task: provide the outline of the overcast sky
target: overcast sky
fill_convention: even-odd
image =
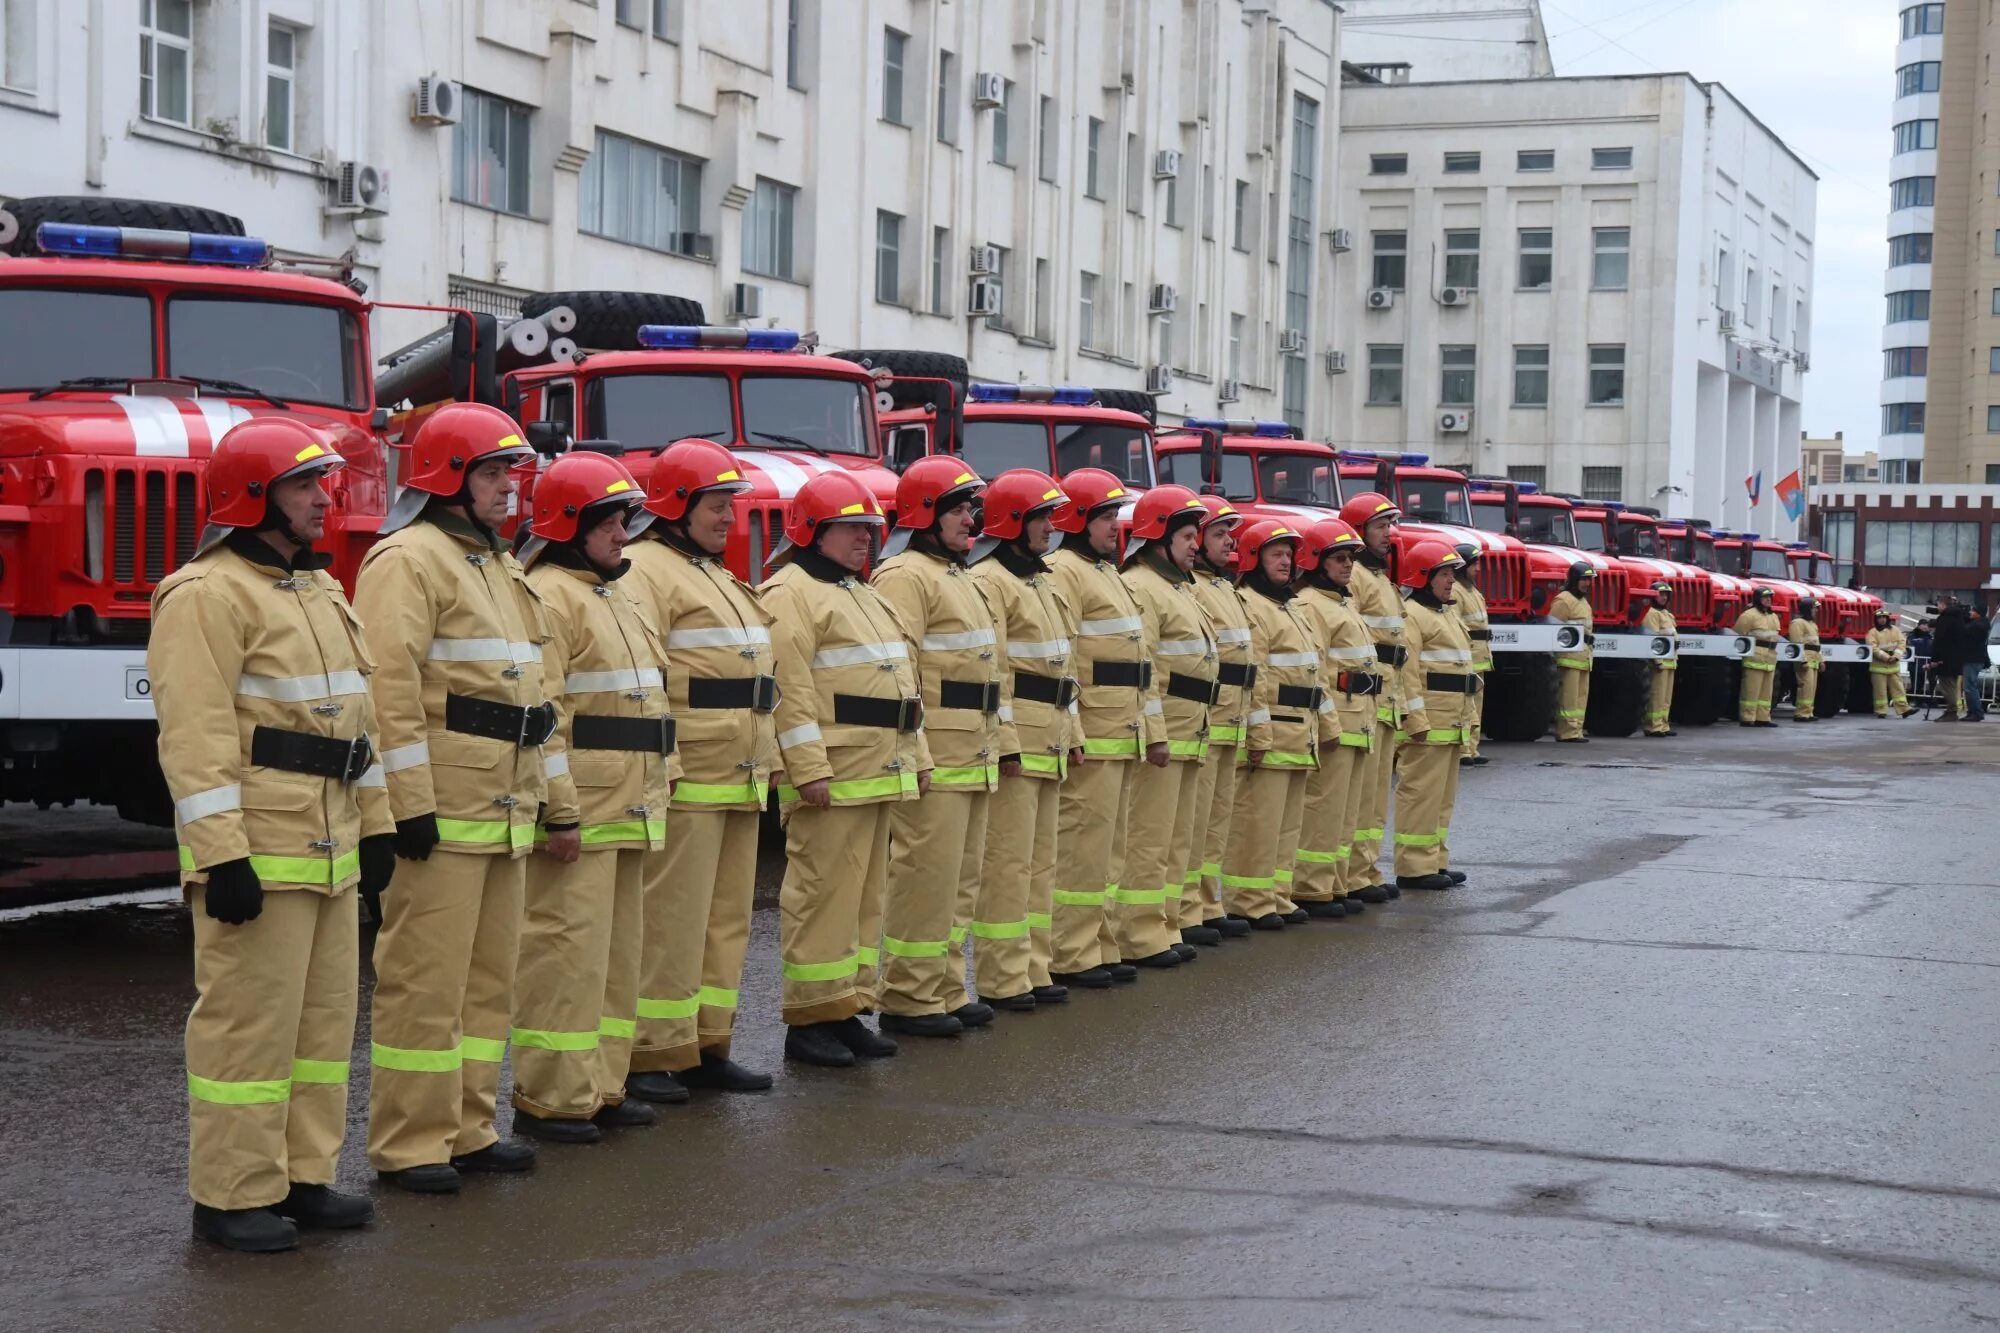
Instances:
[[[1819,174],[1811,370],[1804,384],[1803,425],[1816,438],[1843,430],[1850,452],[1872,448],[1878,435],[1889,161],[1898,0],[1541,0],[1557,75],[1685,70],[1701,80],[1721,82]]]

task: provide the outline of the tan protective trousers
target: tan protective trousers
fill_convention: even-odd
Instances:
[[[1222,863],[1221,887],[1228,914],[1252,919],[1288,909],[1279,877],[1281,863],[1289,874],[1290,852],[1279,847],[1282,832],[1289,818],[1295,831],[1302,814],[1307,769],[1244,766],[1238,770],[1229,840]]]
[[[876,1009],[878,990],[877,965],[888,857],[889,821],[896,802],[821,808],[791,802],[784,814],[788,866],[780,889],[780,940],[784,1023],[795,1026],[838,1021]]]
[[[382,896],[384,915],[373,956],[378,981],[373,995],[369,1159],[379,1172],[440,1163],[489,1147],[498,1138],[494,1122],[501,1063],[505,1056],[524,899],[526,856],[435,851],[424,861],[399,861],[392,886]]]
[[[644,867],[647,851],[583,850],[576,862],[567,864],[539,852],[529,858],[511,1040],[514,1072],[513,1107],[543,1118],[589,1119],[605,1106],[622,1103],[634,1036],[643,935]]]
[[[1400,747],[1398,764],[1395,831],[1395,872],[1398,877],[1422,877],[1442,871],[1448,862],[1446,843],[1459,780],[1460,741],[1436,742],[1412,738]]]
[[[1815,717],[1815,712],[1818,684],[1821,672],[1820,667],[1803,660],[1795,666],[1795,717],[1809,719]]]
[[[667,849],[646,856],[643,916],[645,928],[631,1069],[636,1072],[677,1072],[698,1066],[703,1052],[729,1055],[752,916],[761,815],[756,810],[671,810],[667,819]]]
[[[1195,805],[1201,765],[1197,761],[1171,759],[1163,769],[1142,761],[1133,775],[1124,872],[1109,896],[1108,909],[1121,959],[1146,958],[1170,949],[1179,939],[1181,898],[1195,829]]]
[[[260,917],[238,926],[215,921],[205,911],[205,887],[190,888],[197,998],[185,1031],[190,1127],[189,1192],[195,1202],[219,1209],[257,1208],[283,1201],[293,1183],[331,1185],[345,1130],[349,1068],[358,1000],[358,894],[287,890],[266,892]]]
[[[964,1005],[962,966],[957,988],[953,989],[949,961],[954,938],[962,941],[978,891],[990,806],[987,791],[934,788],[919,801],[894,804],[890,827],[890,856],[882,923],[881,1008],[884,1013],[913,1017],[947,1012]]]
[[[1378,715],[1370,748],[1361,762],[1355,783],[1360,793],[1351,842],[1352,849],[1346,889],[1349,893],[1384,882],[1378,861],[1385,832],[1396,750],[1395,728]]]
[[[1181,900],[1179,925],[1184,929],[1218,921],[1223,915],[1220,876],[1233,810],[1238,768],[1238,747],[1232,743],[1210,744],[1208,755],[1202,761],[1197,781],[1193,824],[1197,834],[1191,839],[1191,866]]]
[[[1874,714],[1879,717],[1886,717],[1891,706],[1898,712],[1906,714],[1911,711],[1899,669],[1893,666],[1871,664],[1869,669]]]
[[[1481,730],[1483,724],[1484,686],[1489,680],[1491,663],[1474,663],[1474,673],[1478,675],[1482,683],[1482,688],[1468,698],[1464,720],[1465,739],[1461,752],[1468,758],[1475,758],[1480,754]]]
[[[1644,730],[1648,734],[1663,735],[1671,729],[1671,711],[1678,667],[1671,663],[1654,663],[1649,667],[1648,696]]]
[[[1364,767],[1370,756],[1368,750],[1335,742],[1320,749],[1320,767],[1310,772],[1305,789],[1303,823],[1296,854],[1296,880],[1291,897],[1298,902],[1326,902],[1343,898],[1347,892],[1344,873],[1353,853],[1353,827],[1350,821],[1356,813],[1355,788],[1362,783]]]
[[[1741,664],[1742,669],[1739,705],[1739,722],[1769,721],[1775,680],[1775,663],[1761,663],[1746,659]]]
[[[1277,893],[1277,911],[1288,914],[1298,909],[1291,895],[1296,878],[1297,852],[1302,840],[1306,791],[1309,778],[1316,768],[1292,770],[1295,780],[1287,788],[1283,816],[1280,824],[1274,877]]]
[[[1123,961],[1107,910],[1107,903],[1123,882],[1126,821],[1135,770],[1142,760],[1088,760],[1071,766],[1061,788],[1058,841],[1060,862],[1053,894],[1050,971],[1072,973]]]
[[[1591,669],[1558,666],[1558,700],[1556,724],[1556,735],[1559,740],[1572,740],[1583,736],[1591,679]]]
[[[1002,775],[997,791],[989,798],[975,905],[966,927],[973,940],[975,988],[979,996],[991,999],[1012,998],[1048,982],[1048,958],[1040,959],[1040,980],[1035,979],[1031,923],[1049,918],[1055,887],[1055,865],[1061,785],[1057,781],[1032,777]],[[962,991],[964,976],[963,954],[952,950],[951,983]],[[1034,927],[1046,939],[1047,925]]]

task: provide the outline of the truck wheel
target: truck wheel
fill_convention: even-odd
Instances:
[[[1681,658],[1678,670],[1672,712],[1673,721],[1682,725],[1711,726],[1719,720],[1716,705],[1715,676],[1726,674],[1726,664],[1718,658]]]
[[[1483,729],[1488,738],[1502,742],[1533,742],[1547,734],[1554,720],[1558,680],[1553,655],[1533,653],[1496,653],[1492,670],[1487,674]]]
[[[107,197],[41,196],[18,199],[4,206],[19,228],[8,250],[18,256],[39,253],[34,233],[41,223],[50,221],[89,225],[187,231],[237,236],[246,234],[242,220],[218,209],[160,201]]]
[[[521,315],[532,318],[558,306],[569,308],[577,318],[576,328],[568,335],[581,348],[600,350],[636,350],[636,331],[641,324],[704,325],[707,317],[700,301],[656,293],[618,291],[561,291],[534,294],[521,299]]]
[[[956,388],[956,403],[963,405],[969,381],[969,368],[964,358],[951,354],[902,349],[852,349],[829,353],[834,357],[867,367],[885,369],[898,376],[906,376],[921,380],[947,380]],[[889,390],[897,408],[932,406],[943,412],[950,396],[936,383],[907,383],[891,384]]]
[[[1739,719],[1742,666],[1740,662],[1732,660],[1722,660],[1710,683],[1710,695],[1718,721],[1735,721]]]
[[[1848,687],[1849,665],[1844,663],[1823,664],[1815,695],[1815,715],[1822,717],[1836,717],[1846,705]]]
[[[1647,663],[1640,660],[1616,659],[1594,663],[1585,721],[1586,730],[1595,737],[1626,737],[1638,730],[1643,717],[1647,695]]]
[[[1133,412],[1145,417],[1149,423],[1157,425],[1157,398],[1142,391],[1110,388],[1102,388],[1095,391],[1102,406],[1112,409]]]
[[[1845,708],[1860,717],[1870,715],[1873,710],[1872,682],[1868,666],[1850,664],[1847,671],[1848,679]]]

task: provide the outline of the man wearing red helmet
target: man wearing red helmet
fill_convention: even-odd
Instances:
[[[356,620],[313,543],[322,536],[331,499],[320,479],[343,462],[309,427],[292,418],[260,416],[234,426],[216,446],[207,473],[210,524],[193,559],[158,585],[153,599],[148,668],[159,725],[159,758],[173,802],[183,886],[193,919],[197,1000],[185,1031],[194,1235],[242,1252],[291,1249],[297,1227],[360,1227],[373,1216],[369,1200],[331,1190],[344,1133],[358,987],[356,892],[378,894],[394,872],[393,835],[366,681],[372,666]]]
[[[1452,888],[1465,877],[1447,869],[1445,844],[1456,797],[1466,703],[1481,687],[1481,678],[1472,671],[1472,642],[1451,607],[1455,573],[1464,559],[1441,541],[1423,541],[1413,548],[1403,562],[1401,583],[1410,593],[1405,605],[1407,659],[1402,667],[1407,738],[1399,754],[1395,833],[1395,873],[1399,889],[1440,890]]]
[[[665,664],[657,622],[625,582],[627,526],[644,496],[622,462],[599,454],[575,451],[558,459],[538,478],[529,537],[520,551],[551,630],[542,661],[558,721],[543,750],[547,792],[542,824],[549,830],[575,828],[581,847],[564,851],[549,835],[529,864],[513,1026],[515,1128],[533,1137],[556,1143],[596,1143],[601,1128],[655,1124],[653,1107],[626,1097],[626,1078],[637,1020],[646,862],[665,850],[669,788],[680,770],[665,685]]]
[[[1325,695],[1320,712],[1320,765],[1308,779],[1293,899],[1314,918],[1337,919],[1363,911],[1361,900],[1348,898],[1347,871],[1352,851],[1353,819],[1359,807],[1358,779],[1373,740],[1375,703],[1381,688],[1372,633],[1353,606],[1350,591],[1354,561],[1363,544],[1358,533],[1342,520],[1329,517],[1305,531],[1298,553],[1297,602],[1313,625],[1325,666],[1321,679]]]
[[[1453,547],[1465,563],[1456,571],[1453,598],[1454,612],[1465,627],[1473,649],[1473,672],[1485,681],[1493,667],[1492,632],[1487,601],[1475,582],[1475,568],[1483,553],[1482,547],[1471,541]],[[1474,766],[1484,766],[1490,761],[1480,753],[1484,690],[1468,697],[1468,709],[1464,724],[1466,736],[1461,762]]]
[[[1399,894],[1392,882],[1385,882],[1378,862],[1387,821],[1397,740],[1402,721],[1402,668],[1405,661],[1403,600],[1388,570],[1400,510],[1386,497],[1370,491],[1348,499],[1339,516],[1361,535],[1363,542],[1350,582],[1355,609],[1370,628],[1386,688],[1376,698],[1374,736],[1360,776],[1361,802],[1353,835],[1349,883],[1350,894],[1368,903],[1380,903]]]
[[[997,747],[1000,760],[999,787],[991,798],[979,879],[979,895],[969,927],[975,956],[975,990],[989,1007],[1030,1013],[1037,1005],[1031,923],[1039,921],[1045,939],[1055,893],[1059,799],[1063,776],[1080,758],[1069,709],[1078,687],[1071,673],[1070,614],[1043,559],[1052,531],[1052,516],[1070,502],[1053,478],[1035,469],[1011,469],[997,477],[984,493],[984,532],[972,550],[974,577],[994,613],[1003,663]],[[957,979],[961,956],[955,947],[951,955]],[[1042,958],[1041,977],[1048,984],[1048,959]]]
[[[924,701],[925,732],[934,765],[927,799],[892,806],[890,863],[883,914],[881,1025],[886,1032],[945,1038],[993,1020],[992,1007],[966,997],[961,973],[954,988],[949,959],[974,920],[991,798],[1000,781],[1001,650],[992,611],[967,563],[977,525],[973,506],[985,483],[955,455],[918,459],[898,479],[896,528],[886,542],[872,583],[897,611],[918,649],[916,664]]]
[[[808,478],[787,507],[782,567],[762,591],[774,621],[773,637],[780,690],[776,737],[787,779],[781,786],[788,860],[779,898],[786,1058],[833,1068],[897,1053],[896,1042],[863,1024],[861,1015],[877,1009],[879,948],[892,807],[927,791],[932,764],[923,733],[923,701],[915,668],[915,645],[891,604],[860,577],[885,518],[871,491],[844,469]]]
[[[554,723],[540,664],[547,622],[518,562],[498,537],[516,487],[508,470],[533,457],[511,417],[488,405],[454,402],[425,417],[410,445],[409,476],[356,580],[356,601],[377,668],[371,684],[401,867],[375,944],[369,1158],[386,1182],[415,1192],[456,1193],[462,1171],[525,1171],[535,1161],[531,1143],[497,1136],[495,1117],[499,1075],[507,1044],[528,855],[545,791],[542,745]],[[575,827],[550,831],[552,848],[574,850],[580,842]]]
[[[777,688],[769,615],[755,591],[735,577],[724,562],[738,494],[749,489],[734,455],[714,441],[685,438],[661,453],[648,476],[646,508],[653,520],[626,549],[633,581],[664,637],[670,706],[675,717],[682,776],[672,791],[666,851],[648,858],[638,1019],[627,1092],[651,1103],[685,1102],[690,1088],[751,1093],[772,1087],[771,1075],[742,1067],[729,1054],[752,916],[760,822],[774,761]]]
[[[1585,560],[1571,563],[1564,588],[1551,603],[1550,622],[1572,628],[1580,637],[1580,642],[1558,654],[1558,698],[1556,738],[1559,743],[1589,743],[1584,734],[1594,655],[1594,612],[1589,595],[1597,570]]]
[[[1207,751],[1210,709],[1216,698],[1218,653],[1212,625],[1194,597],[1192,577],[1200,526],[1209,513],[1191,489],[1164,483],[1145,492],[1134,506],[1132,536],[1140,545],[1125,559],[1122,577],[1139,609],[1152,668],[1141,711],[1164,731],[1168,763],[1136,768],[1128,823],[1126,866],[1109,905],[1121,956],[1141,966],[1163,966],[1163,955],[1193,961],[1197,944],[1220,944],[1220,932],[1198,925],[1182,931],[1181,901],[1196,835],[1196,801],[1201,763]]]
[[[1677,621],[1671,609],[1672,585],[1662,579],[1652,586],[1652,602],[1641,621],[1640,630],[1647,634],[1666,638],[1674,646],[1674,652],[1665,658],[1652,659],[1650,663],[1648,701],[1643,734],[1647,737],[1672,737],[1678,734],[1671,726],[1672,705],[1677,673],[1678,630]]]
[[[1241,938],[1249,933],[1248,923],[1224,913],[1220,876],[1233,811],[1239,751],[1245,732],[1255,668],[1250,656],[1251,631],[1242,593],[1235,583],[1236,533],[1243,516],[1218,495],[1201,495],[1207,516],[1199,528],[1198,558],[1192,571],[1194,596],[1214,629],[1218,652],[1216,700],[1211,707],[1207,754],[1199,766],[1193,838],[1179,922],[1183,932],[1203,927],[1221,937]]]

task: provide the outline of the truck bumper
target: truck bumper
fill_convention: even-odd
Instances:
[[[35,721],[102,721],[152,723],[155,717],[143,649],[130,648],[0,647],[0,720]]]

